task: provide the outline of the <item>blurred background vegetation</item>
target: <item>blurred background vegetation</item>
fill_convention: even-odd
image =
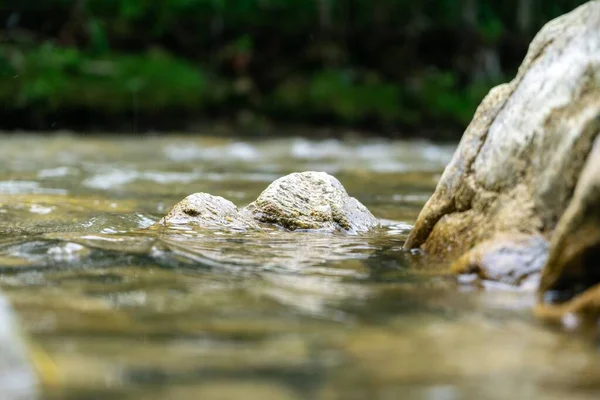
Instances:
[[[277,131],[272,127],[297,125],[365,130],[381,134],[400,136],[418,135],[441,139],[459,136],[485,93],[494,85],[512,78],[534,34],[545,22],[578,6],[582,1],[556,0],[136,0],[10,0],[0,7],[0,129],[60,129],[132,131],[192,129],[202,123],[222,120],[250,133]]]

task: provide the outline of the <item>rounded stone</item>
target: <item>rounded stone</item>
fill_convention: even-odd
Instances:
[[[202,228],[220,228],[245,229],[256,227],[254,222],[250,219],[244,216],[232,202],[222,197],[212,195],[205,193],[196,193],[188,196],[174,206],[158,223],[160,225],[191,225]]]
[[[363,204],[354,198],[349,196],[340,182],[334,177],[324,172],[309,172],[294,173],[278,179],[266,188],[256,200],[248,206],[247,210],[255,220],[265,223],[274,224],[289,230],[311,230],[342,231],[350,233],[364,232],[379,225],[378,221]]]

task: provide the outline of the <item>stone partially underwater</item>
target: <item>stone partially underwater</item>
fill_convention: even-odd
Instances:
[[[334,177],[323,172],[310,172],[294,173],[278,179],[266,188],[255,201],[244,208],[239,209],[231,202],[221,197],[203,193],[192,194],[173,207],[166,216],[159,221],[157,225],[190,225],[201,228],[221,228],[237,230],[259,230],[273,225],[290,231],[305,230],[316,230],[330,232],[358,233],[367,231],[378,226],[379,222],[364,205],[354,198],[349,196],[340,182]]]
[[[540,272],[539,298],[541,314],[559,316],[567,312],[585,310],[600,311],[600,290],[594,288],[600,281],[600,109],[600,1],[592,1],[546,24],[534,39],[516,77],[511,82],[494,88],[481,103],[468,127],[452,160],[446,168],[434,193],[423,209],[405,245],[407,249],[418,248],[435,257],[455,262],[452,268],[455,273],[475,273],[484,279],[500,280],[518,286]]]

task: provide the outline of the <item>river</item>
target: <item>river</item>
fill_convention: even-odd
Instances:
[[[445,273],[447,266],[433,264],[418,253],[402,251],[402,245],[418,213],[432,191],[455,147],[421,141],[270,139],[259,140],[173,135],[151,136],[3,135],[0,144],[0,289],[12,305],[28,338],[46,353],[60,375],[60,384],[42,388],[45,399],[323,399],[506,399],[510,398],[577,399],[597,398],[600,391],[600,364],[594,339],[538,322],[531,313],[535,294],[485,282],[481,288],[459,282]],[[162,236],[147,229],[188,193],[205,192],[226,197],[241,207],[253,201],[270,182],[293,171],[320,170],[335,175],[349,191],[383,221],[383,227],[364,235],[274,231],[266,233],[181,231]]]

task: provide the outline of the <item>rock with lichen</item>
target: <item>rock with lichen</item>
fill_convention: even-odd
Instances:
[[[420,214],[406,243],[405,248],[419,248],[431,255],[456,262],[453,269],[458,272],[475,272],[485,279],[510,280],[517,284],[527,276],[544,269],[540,291],[543,300],[549,291],[572,291],[569,295],[557,297],[567,298],[600,281],[600,271],[595,260],[600,252],[600,222],[598,218],[600,203],[597,187],[600,174],[598,146],[600,127],[600,1],[591,1],[569,13],[546,24],[536,36],[516,76],[511,82],[494,88],[482,102],[465,132],[453,159],[447,167],[434,193]]]
[[[340,182],[334,177],[323,172],[294,173],[278,179],[266,188],[256,200],[245,208],[239,209],[231,202],[223,198],[204,193],[192,194],[173,207],[166,216],[159,221],[158,225],[189,225],[201,228],[256,229],[277,226],[291,231],[304,230],[339,231],[349,233],[364,232],[379,225],[378,221],[363,204],[354,198],[349,196]]]

